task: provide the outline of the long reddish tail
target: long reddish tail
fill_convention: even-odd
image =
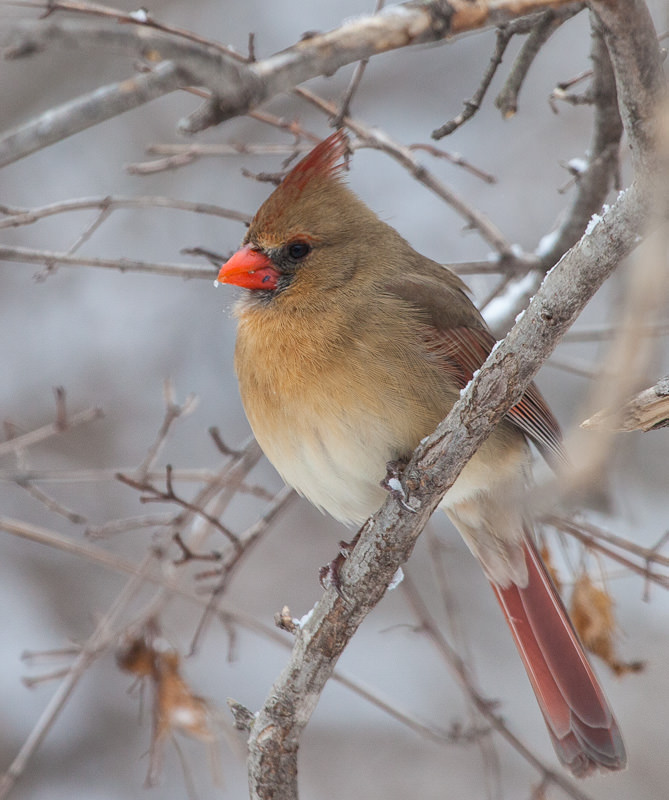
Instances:
[[[528,586],[521,588],[513,584],[507,588],[493,587],[514,637],[560,760],[576,777],[584,777],[598,768],[612,770],[623,769],[626,764],[625,748],[617,725],[602,689],[590,665],[562,602],[533,544],[527,541],[525,551],[529,575]]]

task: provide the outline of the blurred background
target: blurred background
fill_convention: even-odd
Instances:
[[[105,416],[29,449],[20,465],[10,454],[0,461],[0,513],[84,542],[85,527],[147,512],[136,491],[111,479],[53,482],[41,488],[87,520],[77,524],[50,510],[10,478],[18,467],[54,471],[133,471],[154,440],[164,416],[163,383],[170,377],[179,403],[193,392],[200,401],[193,413],[177,422],[158,463],[179,469],[216,468],[222,460],[206,430],[217,425],[226,444],[238,448],[250,434],[240,402],[233,367],[235,290],[193,280],[62,265],[48,275],[36,264],[2,262],[0,268],[0,417],[11,435],[37,429],[55,420],[54,386],[64,386],[70,413],[99,405]],[[585,156],[591,133],[591,109],[563,104],[556,115],[547,100],[555,85],[589,68],[590,31],[586,12],[563,25],[542,50],[530,71],[516,116],[504,121],[492,102],[521,43],[513,41],[479,116],[439,144],[497,178],[490,184],[443,160],[419,153],[420,161],[529,253],[557,224],[570,199],[565,161]],[[493,737],[500,775],[478,744],[429,742],[337,683],[331,682],[301,740],[300,795],[307,800],[330,797],[399,798],[529,797],[538,774],[500,739]],[[188,166],[141,176],[129,173],[127,165],[144,161],[151,143],[182,143],[175,123],[199,104],[197,97],[178,92],[47,148],[2,170],[0,205],[30,208],[86,196],[163,195],[252,213],[273,188],[241,173],[278,172],[284,157],[241,155],[197,160]],[[21,660],[24,651],[40,652],[84,642],[118,595],[127,578],[88,560],[0,532],[0,771],[11,762],[57,689],[57,679],[26,688],[21,679],[48,673],[63,662]],[[88,670],[10,796],[17,799],[185,797],[186,785],[177,752],[167,743],[161,784],[148,792],[143,787],[151,731],[149,707],[127,691],[133,681],[106,652]],[[510,637],[481,572],[446,519],[437,517],[419,543],[407,569],[456,646],[467,653],[483,693],[496,701],[509,727],[552,766],[555,760],[545,727]],[[667,794],[666,678],[669,667],[668,594],[613,564],[607,564],[609,590],[615,599],[621,658],[647,662],[644,672],[618,679],[601,662],[596,664],[626,738],[630,765],[624,774],[590,780],[582,788],[589,798],[652,800]],[[476,89],[494,46],[494,31],[379,56],[370,62],[350,113],[402,143],[430,142],[430,132],[457,113]],[[473,719],[461,692],[397,589],[370,615],[340,661],[340,667],[396,706],[439,728],[468,727]],[[321,595],[317,572],[350,533],[299,499],[286,510],[233,578],[224,602],[271,627],[274,614],[285,605],[300,618]],[[382,152],[361,149],[354,156],[349,184],[371,207],[419,250],[439,262],[454,263],[488,258],[489,247],[446,205]],[[252,30],[258,59],[291,45],[306,31],[329,29],[372,8],[355,0],[314,3],[298,0],[227,2],[154,2],[152,16],[244,50]],[[81,256],[189,263],[202,268],[207,262],[180,254],[184,248],[200,247],[227,255],[245,235],[242,223],[187,211],[147,208],[114,211],[77,252]],[[0,78],[0,131],[8,130],[55,105],[133,74],[132,59],[109,50],[53,48],[31,58],[3,62]],[[649,547],[667,530],[667,430],[619,437],[606,479],[611,510],[588,512],[588,520]],[[191,687],[227,716],[227,696],[257,710],[286,660],[288,651],[264,635],[239,627],[231,655],[229,631],[214,623],[181,668]],[[593,375],[606,352],[606,343],[563,343],[537,379],[565,430],[583,420]],[[221,739],[222,789],[214,788],[203,744],[180,740],[197,796],[244,797],[247,791],[244,760]],[[4,245],[66,251],[98,213],[88,209],[1,231]],[[292,143],[292,136],[245,116],[199,135],[198,142]],[[175,598],[161,618],[164,637],[185,655],[201,612],[193,605]],[[614,323],[625,282],[615,274],[584,312],[576,327]],[[327,118],[294,96],[282,95],[263,107],[325,138]],[[97,545],[138,563],[152,541],[151,529],[110,535]],[[262,500],[243,495],[230,508],[225,523],[238,530],[262,513]],[[338,101],[349,82],[353,66],[307,85],[326,99]],[[275,493],[282,482],[263,459],[249,479]],[[435,551],[445,572],[451,608],[446,612],[435,576]],[[478,300],[490,293],[490,278],[475,275],[467,280]],[[0,10],[4,22],[38,13],[8,5]],[[667,23],[667,5],[659,0],[651,5],[659,32]],[[667,372],[667,360],[657,355],[647,385]]]

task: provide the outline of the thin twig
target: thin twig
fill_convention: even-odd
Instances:
[[[463,110],[455,117],[438,128],[432,131],[431,135],[433,139],[438,140],[452,133],[474,116],[479,109],[487,91],[498,68],[508,45],[513,35],[507,26],[502,26],[497,32],[495,48],[477,90],[470,99],[464,101]]]
[[[296,497],[295,492],[289,487],[284,487],[274,497],[262,517],[243,533],[239,537],[240,547],[217,572],[220,577],[217,583],[211,592],[209,600],[197,626],[191,642],[190,653],[194,653],[198,649],[203,635],[216,612],[221,599],[234,575],[239,569],[243,560],[247,558],[254,546],[274,521]]]
[[[72,429],[103,417],[105,413],[97,406],[67,416],[67,423],[64,428],[61,419],[27,433],[13,438],[0,444],[0,457],[10,453],[15,453],[44,441],[54,436],[62,434],[66,430]]]
[[[28,225],[45,218],[58,214],[90,209],[106,210],[148,208],[167,208],[211,215],[246,223],[250,221],[250,216],[241,212],[206,203],[188,201],[162,196],[141,196],[132,197],[109,195],[102,197],[90,197],[67,200],[32,209],[16,208],[0,205],[0,211],[5,217],[0,219],[0,229]]]
[[[386,134],[365,125],[359,121],[346,117],[345,125],[351,130],[369,147],[383,151],[404,167],[416,180],[424,185],[450,205],[466,220],[468,225],[477,230],[493,249],[498,252],[502,260],[518,261],[517,252],[493,223],[482,214],[467,203],[418,162],[410,148],[394,141]],[[337,107],[302,87],[295,90],[295,93],[327,113],[334,113]]]
[[[196,279],[213,280],[216,274],[213,269],[204,269],[185,264],[161,263],[154,263],[124,258],[115,259],[105,258],[71,256],[61,252],[39,250],[23,247],[16,247],[0,246],[0,260],[23,263],[39,264],[49,267],[55,264],[80,267],[92,267],[115,270],[122,272],[133,272],[174,277],[185,279]]]
[[[186,510],[194,513],[200,516],[224,535],[238,551],[241,546],[238,537],[217,519],[208,513],[204,508],[177,495],[172,484],[172,472],[171,465],[167,465],[165,474],[166,490],[160,490],[151,483],[145,480],[137,480],[129,476],[119,473],[117,475],[117,480],[144,494],[139,501],[143,503],[154,502],[167,502],[174,503]]]
[[[354,72],[347,88],[341,101],[339,110],[331,121],[331,126],[338,129],[343,125],[343,121],[345,117],[349,116],[351,103],[353,98],[359,87],[370,59],[366,58],[358,62],[355,67]],[[385,4],[385,0],[377,0],[373,14],[378,14]]]
[[[518,104],[518,96],[530,68],[542,47],[554,32],[565,22],[582,11],[585,7],[585,3],[576,3],[571,7],[556,10],[550,9],[539,14],[536,22],[532,27],[515,61],[502,89],[495,100],[495,104],[506,119],[516,113]]]
[[[121,574],[135,576],[140,575],[141,565],[88,544],[76,542],[60,534],[16,520],[0,517],[0,529],[29,540],[84,559],[91,563],[98,564]],[[422,722],[409,712],[401,710],[396,703],[383,699],[376,691],[338,670],[333,673],[333,679],[422,737],[433,742],[451,745],[452,741],[448,733]],[[238,609],[227,607],[218,611],[217,615],[222,624],[240,626],[280,647],[290,650],[292,643],[284,634],[258,620],[253,616]],[[191,588],[184,588],[176,578],[167,576],[164,571],[157,570],[144,576],[147,581],[200,607],[204,607],[209,601]],[[75,656],[80,653],[81,647],[68,651]]]
[[[609,546],[602,543],[600,535],[594,536],[581,524],[574,524],[567,520],[550,517],[551,524],[582,542],[587,547],[604,555],[608,558],[624,566],[626,570],[633,572],[643,578],[646,583],[651,582],[657,584],[665,589],[669,589],[669,575],[654,572],[648,565],[651,561],[657,560],[657,554],[653,552],[648,560],[644,560],[644,565],[638,564],[625,555],[621,554]],[[627,539],[622,541],[626,543],[624,549],[629,550]]]
[[[179,418],[187,416],[194,411],[198,403],[197,397],[192,394],[188,395],[182,405],[176,404],[173,383],[168,378],[163,385],[163,391],[165,406],[165,414],[161,425],[154,441],[150,446],[145,457],[137,468],[134,478],[139,482],[146,481],[146,476],[154,466],[165,445],[172,426]]]

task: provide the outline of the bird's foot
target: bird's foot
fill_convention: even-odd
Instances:
[[[412,513],[416,513],[416,510],[409,503],[409,494],[402,483],[401,478],[403,472],[408,462],[407,458],[387,462],[386,467],[387,470],[386,475],[380,483],[381,487],[387,490],[393,497],[403,508]]]
[[[342,599],[346,599],[343,592],[341,581],[340,571],[349,554],[353,551],[360,537],[360,530],[350,542],[342,541],[339,542],[339,551],[336,557],[328,564],[320,568],[319,573],[319,579],[323,588],[326,589],[333,587]]]

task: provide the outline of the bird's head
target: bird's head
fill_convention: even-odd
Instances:
[[[253,298],[267,304],[282,295],[327,291],[347,284],[363,263],[369,263],[369,249],[374,247],[374,233],[378,226],[386,227],[366,205],[347,188],[342,175],[347,146],[347,136],[340,130],[319,144],[289,172],[282,182],[258,210],[239,249],[222,267],[218,276],[218,282],[241,286],[251,291]]]

